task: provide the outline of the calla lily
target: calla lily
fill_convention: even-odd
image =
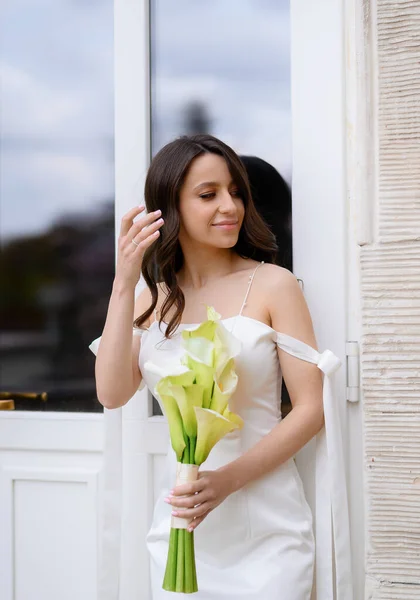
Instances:
[[[216,372],[216,376],[220,376],[221,373],[230,359],[238,356],[241,350],[241,342],[230,333],[222,324],[218,324],[214,341],[214,367]]]
[[[188,387],[193,385],[195,380],[195,374],[190,369],[184,373],[179,375],[167,375],[160,380],[155,387],[155,391],[159,394],[171,394],[173,387]]]
[[[230,359],[238,355],[241,349],[241,343],[219,322],[220,316],[212,307],[207,307],[208,320],[196,328],[184,330],[182,334],[182,342],[186,352],[184,364],[196,373],[196,382],[204,387],[203,402],[203,408],[210,408],[215,387],[213,380],[215,373],[218,380]]]
[[[172,378],[177,378],[176,383],[180,385],[190,385],[194,380],[196,374],[184,364],[179,361],[177,362],[165,363],[163,367],[150,361],[147,361],[144,366],[145,371],[158,376],[164,379],[171,377],[174,383],[176,381]]]
[[[206,306],[207,312],[207,317],[209,321],[218,321],[221,319],[221,315],[211,306]]]
[[[240,427],[237,422],[226,417],[212,410],[196,407],[195,409],[197,420],[197,445],[195,451],[195,463],[199,465],[203,463],[207,458],[214,445],[230,432]]]
[[[216,328],[216,321],[211,320],[207,320],[198,326],[186,328],[182,333],[182,337],[185,339],[190,338],[203,338],[211,341],[213,339]]]
[[[201,407],[203,399],[203,390],[202,386],[194,385],[187,387],[172,384],[168,380],[165,384],[168,391],[174,399],[179,409],[182,421],[186,435],[190,438],[195,438],[197,435],[197,425],[196,416],[194,411],[194,407]],[[155,387],[158,388],[159,384]]]
[[[160,396],[168,422],[171,442],[172,447],[177,457],[179,463],[182,459],[183,453],[186,446],[186,442],[184,436],[184,432],[180,410],[175,400],[172,396],[164,394]]]
[[[222,414],[227,406],[229,399],[235,391],[237,386],[238,378],[234,370],[235,362],[234,364],[234,359],[230,359],[219,377],[215,377],[215,382],[210,408],[213,410]]]
[[[194,328],[186,329],[182,332],[182,345],[186,354],[176,363],[160,366],[147,362],[144,367],[148,372],[161,377],[155,388],[155,395],[161,399],[169,425],[172,446],[176,454],[178,462],[183,464],[185,473],[195,472],[191,465],[199,466],[206,460],[215,444],[227,434],[242,427],[243,419],[229,410],[229,399],[236,390],[238,378],[235,372],[235,358],[240,352],[241,344],[221,323],[219,314],[211,307],[207,307],[208,320]],[[164,590],[188,593],[197,591],[196,571],[194,553],[193,534],[182,528],[186,523],[173,522],[171,530],[167,564],[163,585]]]
[[[244,423],[243,419],[237,414],[230,411],[228,407],[226,407],[222,415],[230,421],[236,423],[238,427],[236,428],[240,429],[243,427]]]
[[[173,387],[183,389],[183,386],[192,386],[195,376],[193,372],[183,365],[176,364],[172,364],[163,368],[149,361],[143,367],[149,372],[162,377],[155,387],[154,394],[161,400],[166,418],[168,422],[171,442],[172,447],[177,457],[178,462],[182,460],[183,453],[186,447],[185,431],[182,414],[172,389]],[[196,430],[196,419],[194,413],[193,416]]]
[[[188,356],[188,366],[190,370],[194,372],[195,376],[194,383],[202,387],[203,389],[203,396],[202,407],[209,408],[211,400],[213,388],[214,380],[214,369],[206,365],[195,361]]]
[[[183,346],[187,353],[188,357],[195,361],[203,364],[212,368],[214,360],[214,354],[215,346],[213,341],[204,337],[190,336],[187,334],[193,334],[193,331],[182,331],[183,341]]]

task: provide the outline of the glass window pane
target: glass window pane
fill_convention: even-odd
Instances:
[[[14,0],[3,5],[1,27],[1,64],[2,98],[1,102],[0,199],[2,251],[0,264],[2,289],[0,330],[1,392],[14,392],[16,409],[41,410],[98,411],[103,409],[96,399],[94,375],[94,357],[88,348],[90,341],[101,334],[114,273],[113,48],[113,1],[109,0],[84,2],[65,0]],[[47,398],[23,398],[18,394],[47,394]]]
[[[151,0],[152,132],[152,148],[154,154],[166,143],[181,134],[209,132],[228,143],[238,152],[260,157],[274,165],[288,182],[291,178],[290,52],[290,0],[215,0],[211,2],[192,0]]]

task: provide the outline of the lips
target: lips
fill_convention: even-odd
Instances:
[[[215,226],[233,226],[238,224],[238,221],[223,221],[213,224]]]

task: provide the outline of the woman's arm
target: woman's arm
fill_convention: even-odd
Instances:
[[[322,374],[316,365],[301,360],[278,348],[278,354],[282,372],[292,402],[292,411],[276,427],[253,447],[239,458],[221,469],[225,471],[231,479],[234,491],[268,473],[295,455],[323,426],[323,387]],[[317,347],[311,317],[304,296],[294,275],[283,269],[276,269],[277,275],[271,281],[268,297],[270,301],[269,310],[273,329],[302,341],[316,349]]]
[[[303,361],[288,354],[281,350],[277,350],[282,371],[290,396],[293,408],[286,418],[254,446],[240,457],[215,471],[200,473],[200,479],[196,482],[177,487],[173,495],[165,500],[175,507],[187,508],[180,513],[183,517],[195,520],[191,523],[190,530],[195,529],[211,510],[215,508],[229,495],[249,483],[262,477],[295,455],[323,427],[323,389],[322,374],[316,365]],[[312,322],[307,305],[296,278],[283,268],[269,266],[274,271],[266,281],[270,315],[273,329],[296,338],[317,349]],[[195,494],[192,498],[178,498],[186,494]]]
[[[142,314],[150,304],[151,296],[147,289],[140,294],[136,304],[134,298],[136,285],[140,278],[142,263],[145,251],[156,241],[159,236],[163,221],[160,217],[160,211],[140,216],[144,209],[143,205],[132,209],[122,218],[118,246],[116,273],[104,328],[100,341],[95,366],[97,396],[103,406],[110,409],[122,406],[128,402],[140,385],[141,377],[138,365],[138,358],[140,347],[140,340],[137,335],[134,339],[133,330],[134,314]]]
[[[141,382],[141,375],[138,364],[138,360],[140,349],[140,336],[133,336],[133,322],[135,317],[145,311],[150,305],[151,297],[148,289],[143,290],[135,302],[134,297],[135,290],[115,279],[108,308],[108,312],[97,355],[95,366],[95,372],[97,396],[101,404],[108,409],[117,408],[127,403],[137,390]]]

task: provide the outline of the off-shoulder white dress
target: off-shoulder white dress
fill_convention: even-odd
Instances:
[[[299,340],[278,332],[260,321],[239,314],[221,321],[243,345],[235,361],[239,382],[229,408],[243,418],[245,427],[228,435],[215,446],[201,470],[215,469],[235,459],[253,446],[275,427],[281,418],[280,406],[282,377],[277,351],[278,347],[299,359],[316,364],[324,374],[323,392],[325,427],[316,439],[316,508],[314,516],[306,500],[302,483],[293,458],[289,460],[267,475],[231,495],[200,524],[195,533],[196,562],[199,591],[191,597],[197,600],[310,600],[315,571],[316,600],[353,600],[351,573],[349,527],[345,475],[338,409],[332,390],[331,378],[340,365],[339,359],[329,350],[320,353]],[[146,540],[151,560],[151,580],[153,600],[173,600],[187,595],[169,593],[162,589],[170,533],[171,507],[163,501],[173,487],[176,477],[176,456],[169,446],[163,485],[155,507],[152,524]],[[144,367],[147,360],[158,365],[181,356],[181,331],[198,325],[181,324],[172,338],[168,341],[156,320],[147,330],[135,332],[142,335],[139,362],[144,382],[153,393],[158,378]],[[334,562],[336,571],[335,582],[333,576]]]

